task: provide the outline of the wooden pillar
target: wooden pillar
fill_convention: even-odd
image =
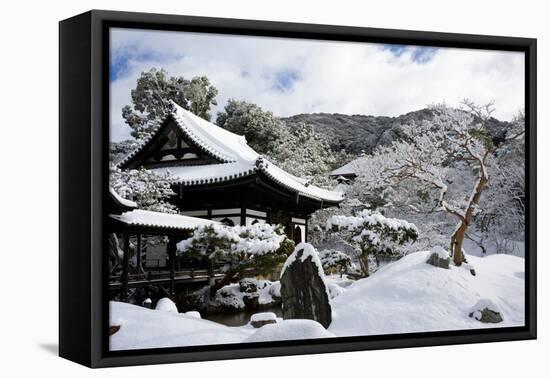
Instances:
[[[175,293],[175,266],[176,246],[176,242],[174,238],[169,236],[169,240],[167,246],[167,253],[169,257],[170,280],[170,292],[173,297]]]
[[[138,274],[144,273],[141,263],[142,247],[142,237],[141,233],[138,233],[137,236],[137,253],[136,257],[137,271]]]
[[[127,301],[129,292],[128,284],[129,278],[129,259],[130,249],[129,234],[123,234],[123,261],[121,281],[122,287],[121,285],[121,290],[122,301]]]
[[[240,220],[241,226],[245,226],[246,224],[246,207],[242,207],[241,209]]]
[[[309,218],[307,217],[303,218],[305,219],[305,238],[304,242],[308,243],[308,230]]]

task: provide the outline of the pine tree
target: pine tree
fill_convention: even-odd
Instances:
[[[138,140],[148,137],[170,109],[169,101],[172,100],[182,107],[207,120],[211,119],[210,110],[211,105],[217,105],[215,98],[219,91],[212,85],[206,76],[198,76],[188,80],[181,76],[177,77],[168,76],[167,72],[163,69],[152,68],[150,71],[142,72],[136,83],[136,87],[131,91],[132,105],[127,105],[122,108],[122,115],[125,121],[132,130],[131,135]]]
[[[285,261],[294,248],[294,244],[286,235],[281,225],[259,224],[248,226],[227,226],[219,224],[197,227],[191,237],[182,241],[177,244],[178,253],[199,256],[205,256],[211,261],[221,260],[227,263],[227,270],[224,278],[216,283],[211,289],[211,295],[237,277],[241,278],[270,274],[275,267]]]
[[[387,257],[395,257],[400,256],[399,246],[415,241],[418,236],[418,231],[415,225],[404,220],[384,217],[381,213],[364,210],[354,216],[336,215],[329,218],[326,224],[326,230],[330,233],[336,234],[342,241],[352,246],[364,276],[368,277],[375,268],[370,266],[372,260],[378,263],[380,258]]]

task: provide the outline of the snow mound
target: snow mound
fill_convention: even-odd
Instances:
[[[268,324],[262,327],[248,338],[243,341],[246,342],[256,342],[273,341],[322,338],[334,337],[334,334],[324,329],[322,325],[314,320],[304,319],[289,319],[275,324]]]
[[[272,312],[264,312],[260,313],[256,313],[251,316],[250,321],[253,322],[259,322],[275,320],[277,319],[276,314]]]
[[[164,297],[159,300],[156,305],[155,310],[168,312],[177,314],[179,312],[178,311],[177,307],[173,301],[166,297]]]
[[[281,285],[279,281],[277,281],[273,283],[269,289],[268,294],[272,296],[272,297],[276,297],[280,298],[281,296]]]
[[[188,311],[184,313],[186,315],[197,319],[201,319],[201,315],[200,312],[196,311]]]
[[[153,310],[121,302],[110,302],[110,325],[120,325],[120,330],[109,337],[110,345],[110,350],[121,350],[155,348],[218,344],[239,343],[252,334],[253,330],[248,330],[242,327],[229,327],[206,320],[169,312]]]
[[[468,270],[451,264],[450,269],[435,269],[424,262],[433,251],[423,251],[408,255],[397,261],[383,267],[369,278],[362,279],[347,287],[345,291],[331,301],[333,312],[333,320],[328,330],[339,336],[371,335],[416,332],[423,332],[480,328],[524,326],[524,258],[507,255],[494,255],[483,257],[467,256],[468,261],[476,266],[477,276],[473,276]],[[504,320],[497,324],[482,323],[467,315],[473,304],[484,298],[490,298],[492,303],[498,310]]]
[[[330,295],[330,299],[333,299],[346,291],[346,289],[339,285],[335,283],[330,283],[327,285]]]

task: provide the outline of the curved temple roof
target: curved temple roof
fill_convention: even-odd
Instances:
[[[153,171],[164,172],[168,170],[176,182],[186,186],[201,185],[222,182],[259,173],[263,174],[280,185],[303,196],[317,200],[338,203],[344,199],[343,193],[323,189],[307,183],[304,179],[296,177],[278,167],[261,156],[248,145],[244,136],[237,135],[207,121],[184,109],[171,100],[172,110],[168,117],[172,117],[184,134],[201,149],[221,162],[217,164],[190,166],[174,166],[167,168],[154,168]],[[124,164],[134,156],[152,139],[156,133],[154,134],[120,164]]]

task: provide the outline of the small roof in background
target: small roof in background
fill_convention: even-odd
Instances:
[[[334,177],[353,177],[357,176],[357,170],[359,162],[363,159],[364,159],[364,157],[360,157],[356,159],[355,159],[348,163],[334,170],[329,173],[329,176]]]

